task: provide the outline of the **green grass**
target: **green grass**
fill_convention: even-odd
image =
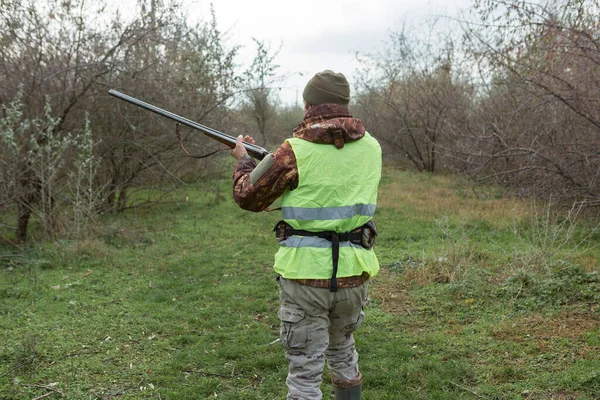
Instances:
[[[254,214],[240,210],[227,197],[229,181],[220,181],[220,190],[189,190],[176,193],[173,204],[128,211],[122,215],[106,217],[103,229],[87,240],[34,241],[21,252],[4,246],[0,252],[0,399],[30,399],[52,392],[51,398],[94,399],[180,399],[203,398],[238,399],[284,399],[287,364],[279,344],[269,344],[278,338],[278,295],[271,264],[277,246],[271,230],[279,218],[279,212]],[[477,188],[476,193],[465,183],[455,179],[387,170],[382,182],[376,219],[381,233],[376,248],[383,271],[371,284],[372,301],[365,323],[356,335],[366,399],[596,399],[600,390],[600,279],[597,274],[600,236],[588,222],[557,216],[543,207],[503,197],[494,188]],[[326,399],[333,388],[325,378],[323,387]]]

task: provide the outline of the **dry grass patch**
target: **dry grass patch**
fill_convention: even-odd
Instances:
[[[599,326],[600,321],[597,315],[589,313],[577,313],[565,311],[550,319],[544,317],[539,315],[535,315],[523,321],[521,328],[529,335],[544,340],[549,340],[559,338],[564,338],[576,341],[585,341],[585,338],[588,333]]]
[[[101,259],[109,257],[113,255],[113,250],[108,245],[101,241],[92,239],[84,239],[82,240],[74,241],[70,242],[64,246],[63,250],[66,257],[71,258],[79,257],[83,256],[92,259]]]
[[[547,396],[543,398],[546,400],[575,400],[579,398],[580,398],[580,394],[576,392],[572,392],[562,391],[562,390],[547,395]]]
[[[450,177],[427,177],[431,181],[426,184],[422,182],[404,182],[398,179],[388,184],[382,185],[378,198],[378,206],[395,209],[409,208],[420,214],[440,216],[442,215],[455,216],[464,221],[485,219],[497,224],[507,221],[519,220],[526,217],[528,209],[526,202],[513,198],[496,199],[485,196],[480,197],[474,192],[460,194],[452,186],[454,182]]]
[[[453,283],[460,280],[466,274],[466,270],[462,266],[453,264],[446,262],[434,262],[430,263],[424,263],[414,268],[406,269],[402,274],[402,280],[419,286],[425,286],[436,283]]]
[[[598,270],[600,266],[598,258],[592,254],[587,254],[576,254],[573,258],[573,262],[580,265],[584,268],[586,272],[592,272]]]
[[[392,273],[384,268],[381,268],[379,273],[373,280],[370,285],[370,297],[377,302],[378,306],[385,311],[399,315],[411,315],[410,309],[413,307],[413,298],[409,295],[405,280],[400,276]]]
[[[518,342],[530,340],[547,341],[559,339],[567,339],[577,342],[586,342],[587,335],[599,326],[600,322],[599,317],[593,313],[575,312],[564,311],[550,318],[539,314],[537,314],[515,321],[502,321],[492,332],[492,336],[499,339],[508,339]]]

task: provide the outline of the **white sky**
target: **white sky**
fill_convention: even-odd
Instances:
[[[356,52],[364,53],[375,52],[383,47],[391,31],[398,31],[403,24],[416,29],[420,26],[427,30],[429,20],[437,16],[456,16],[472,4],[472,0],[329,0],[298,0],[294,1],[276,0],[199,0],[189,9],[201,19],[210,20],[209,10],[212,2],[220,31],[229,31],[228,45],[243,45],[238,62],[251,63],[255,53],[255,46],[251,38],[255,37],[269,45],[272,51],[281,49],[276,61],[280,65],[279,74],[289,76],[284,83],[285,88],[280,91],[282,102],[294,104],[298,92],[299,102],[305,83],[317,72],[328,69],[344,73],[351,82],[353,73],[359,66],[355,56]]]
[[[280,98],[284,103],[291,104],[302,101],[301,95],[306,82],[316,73],[326,69],[344,73],[349,80],[353,89],[353,75],[360,65],[356,60],[356,53],[374,53],[383,48],[392,31],[399,31],[403,25],[411,29],[427,31],[433,18],[447,16],[458,17],[461,11],[470,7],[474,0],[297,0],[293,1],[279,0],[182,0],[192,22],[210,22],[210,8],[212,3],[220,31],[228,33],[227,46],[242,45],[237,61],[246,66],[250,64],[255,54],[254,37],[268,45],[272,51],[280,50],[276,63],[280,65],[279,74],[287,77],[280,92]],[[125,13],[132,12],[132,0],[107,0]],[[449,21],[443,18],[438,21]]]

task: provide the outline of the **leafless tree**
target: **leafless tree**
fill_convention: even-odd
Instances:
[[[384,144],[384,154],[407,163],[419,171],[435,172],[443,155],[440,151],[447,141],[447,131],[452,123],[455,127],[464,122],[464,114],[468,111],[470,104],[471,86],[462,82],[458,69],[454,72],[454,45],[448,37],[443,46],[439,46],[440,42],[431,37],[424,39],[407,35],[404,31],[391,33],[388,48],[383,53],[370,56],[362,60],[364,68],[359,77],[359,94],[357,98],[357,112],[366,123],[370,131],[376,135]]]
[[[477,112],[466,131],[456,132],[456,160],[462,161],[462,168],[478,180],[499,182],[524,194],[557,198],[564,202],[583,201],[588,205],[600,205],[600,63],[600,3],[596,0],[558,1],[539,3],[506,0],[502,1],[477,1],[474,13],[475,19],[465,26],[467,49],[481,69],[483,77],[477,101]]]
[[[256,48],[256,53],[252,63],[244,73],[244,86],[241,98],[241,111],[252,120],[257,132],[261,136],[255,138],[258,144],[267,145],[273,127],[273,123],[276,116],[278,99],[277,96],[277,87],[282,78],[277,73],[279,66],[274,62],[279,51],[272,52],[269,46],[265,43],[253,37]]]

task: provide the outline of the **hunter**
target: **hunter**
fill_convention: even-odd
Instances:
[[[362,381],[353,334],[363,322],[365,306],[369,303],[368,280],[378,274],[379,264],[373,249],[376,230],[373,220],[382,165],[380,144],[366,131],[363,122],[349,114],[350,90],[349,83],[343,74],[326,70],[313,76],[303,91],[304,119],[294,130],[291,138],[257,164],[247,153],[241,142],[255,143],[251,136],[238,136],[236,147],[230,152],[237,160],[233,177],[233,195],[237,204],[246,211],[261,212],[281,196],[282,219],[275,229],[279,245],[274,264],[280,295],[280,337],[289,365],[287,380],[287,399],[322,399],[321,385],[324,365],[327,361],[337,400],[361,400]]]

